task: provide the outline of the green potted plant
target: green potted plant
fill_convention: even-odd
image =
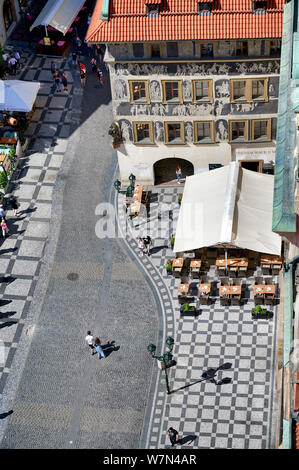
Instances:
[[[180,308],[180,313],[183,314],[195,314],[196,310],[195,311],[195,306],[190,306],[190,304],[186,302],[187,303],[182,304]]]
[[[5,171],[1,171],[3,172],[0,172],[0,187],[1,189],[5,189],[7,185],[8,181],[8,179]]]
[[[182,194],[178,194],[177,199],[178,204],[180,205],[182,200]]]
[[[256,307],[251,309],[252,316],[254,317],[258,317],[264,315],[264,317],[267,313],[267,309],[262,309],[261,305],[259,303]]]
[[[176,235],[172,234],[170,240],[170,244],[172,249],[173,248],[175,241],[175,236]]]
[[[168,274],[171,274],[172,272],[172,264],[171,260],[167,260],[166,264],[165,265],[166,270]]]

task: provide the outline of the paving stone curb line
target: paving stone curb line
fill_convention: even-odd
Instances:
[[[75,155],[75,150],[80,137],[80,127],[78,126],[80,119],[80,115],[75,119],[71,120],[70,127],[70,135],[53,190],[49,235],[44,247],[41,260],[41,268],[39,274],[32,301],[30,305],[28,313],[24,321],[23,331],[13,360],[13,366],[8,376],[1,402],[1,409],[7,411],[11,410],[12,405],[17,388],[20,381],[32,340],[33,326],[37,323],[44,301],[55,255],[57,243],[59,238],[64,190],[67,175],[70,170],[73,159]],[[74,85],[72,98],[73,100],[73,107],[76,111],[81,110],[81,105],[83,93],[79,77],[71,71]],[[0,445],[3,440],[7,423],[3,419],[0,422]],[[70,59],[67,55],[62,63],[67,63]],[[37,56],[32,54],[30,61]],[[30,145],[27,150],[25,156],[30,150]]]
[[[123,229],[119,212],[118,201],[118,194],[116,193],[112,202],[116,212],[117,227],[121,236],[118,241],[122,247],[127,253],[130,258],[135,264],[145,279],[153,294],[157,307],[157,314],[159,323],[159,327],[157,337],[157,347],[159,351],[163,348],[166,337],[165,317],[166,318],[165,310],[158,287],[157,281],[162,280],[163,284],[163,292],[167,292],[168,297],[171,302],[171,299],[169,291],[162,279],[157,270],[147,257],[142,258],[137,255],[137,244],[133,240],[126,237]],[[147,406],[145,411],[143,427],[140,440],[140,448],[146,449],[147,440],[151,422],[153,418],[154,404],[157,398],[157,388],[162,389],[161,382],[166,379],[161,377],[161,372],[158,368],[156,362],[154,362],[152,370],[151,385],[148,393]],[[152,273],[152,278],[150,277],[150,273]],[[165,403],[167,398],[165,394]],[[172,329],[175,327],[172,324]]]

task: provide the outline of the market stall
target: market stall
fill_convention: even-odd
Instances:
[[[24,133],[29,123],[34,111],[34,105],[40,85],[40,82],[32,82],[16,80],[1,80],[0,83],[0,172],[0,194],[4,194],[8,184],[14,171],[18,164],[18,160],[26,146],[27,142],[24,136]]]

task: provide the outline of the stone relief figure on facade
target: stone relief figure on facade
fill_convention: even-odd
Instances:
[[[227,140],[228,138],[227,121],[223,120],[220,120],[216,121],[216,132],[217,140]]]
[[[160,103],[155,103],[151,108],[151,113],[155,115],[157,115],[164,116],[166,112],[167,115],[168,113],[168,105],[166,105],[166,106]]]
[[[162,141],[164,140],[164,136],[163,125],[161,122],[156,122],[155,125],[155,136],[157,141]]]
[[[183,116],[185,116],[189,114],[188,111],[188,107],[182,104],[179,104],[173,108],[172,115]]]
[[[126,120],[120,120],[119,122],[121,127],[122,137],[122,138],[124,141],[128,141],[132,140],[132,131],[130,122]]]
[[[191,82],[189,81],[184,81],[183,84],[183,97],[184,101],[191,101],[192,97],[192,93]]]
[[[229,98],[224,98],[220,100],[215,100],[214,105],[214,114],[216,115],[227,114],[228,110],[226,110],[227,106],[230,103]]]
[[[229,98],[230,94],[229,80],[224,80],[222,81],[217,81],[215,85],[215,97],[217,97],[221,98],[225,97]]]
[[[241,104],[236,104],[232,105],[232,112],[236,111],[237,112],[245,113],[252,112],[258,104],[259,103],[245,103]]]
[[[193,140],[193,127],[191,122],[187,122],[185,125],[185,129],[186,141],[188,142],[192,142]]]
[[[117,100],[121,100],[127,97],[127,90],[125,82],[123,80],[117,79],[114,83],[114,91],[115,99]]]
[[[138,104],[133,104],[130,109],[130,112],[132,116],[146,115],[149,114],[149,106],[145,104],[144,105]]]
[[[155,80],[153,80],[152,82],[151,80],[149,87],[150,97],[151,101],[161,101],[161,91],[159,82]]]

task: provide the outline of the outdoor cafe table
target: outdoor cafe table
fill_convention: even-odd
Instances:
[[[219,287],[219,295],[225,295],[229,296],[234,295],[241,295],[241,285],[223,285]]]
[[[190,263],[190,269],[199,269],[201,266],[201,259],[192,259]]]
[[[207,283],[201,283],[199,286],[199,295],[205,294],[209,294],[211,289],[211,283],[209,282]]]
[[[277,255],[265,254],[261,254],[260,260],[261,264],[266,264],[270,265],[273,264],[282,265],[282,257]]]
[[[174,258],[173,261],[173,265],[172,263],[173,268],[182,268],[184,263],[184,258]]]
[[[254,295],[275,294],[275,284],[271,285],[263,284],[259,285],[254,285],[253,288],[253,293]]]
[[[189,283],[180,283],[178,286],[178,291],[179,295],[181,293],[188,294],[189,290]]]
[[[227,265],[228,267],[232,266],[241,267],[248,267],[248,258],[230,257],[228,257],[227,260]],[[216,265],[217,267],[221,266],[225,266],[225,258],[221,257],[218,257],[216,260]]]

